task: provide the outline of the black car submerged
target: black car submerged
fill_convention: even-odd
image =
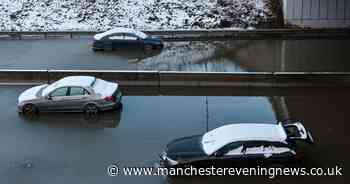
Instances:
[[[296,142],[301,141],[309,143],[313,143],[313,139],[310,134],[300,122],[285,124],[232,124],[223,126],[208,132],[205,134],[177,139],[168,144],[164,152],[160,154],[160,165],[163,167],[181,167],[190,165],[197,166],[220,166],[227,165],[239,167],[264,166],[268,167],[277,165],[284,166],[296,163],[300,160],[302,155],[299,151]]]
[[[97,34],[94,36],[94,40],[92,46],[92,50],[95,51],[107,50],[124,49],[142,49],[146,51],[149,51],[153,49],[162,49],[164,45],[161,39],[156,37],[149,36],[142,32],[127,28],[114,28],[114,29],[101,33]]]

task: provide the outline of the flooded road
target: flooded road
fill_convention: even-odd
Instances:
[[[126,176],[108,177],[106,171],[107,166],[113,163],[129,166],[148,166],[154,163],[158,154],[170,140],[186,136],[200,134],[222,125],[230,123],[273,123],[284,118],[299,119],[310,129],[317,143],[307,154],[307,164],[316,167],[333,167],[337,165],[345,168],[345,173],[350,164],[348,156],[350,151],[345,147],[349,147],[348,118],[350,100],[348,96],[350,89],[319,89],[310,91],[306,88],[298,89],[296,93],[293,88],[276,93],[273,88],[257,94],[242,91],[233,95],[228,95],[231,88],[214,90],[202,89],[198,92],[193,90],[185,91],[171,89],[162,91],[137,89],[124,89],[123,107],[121,111],[106,112],[96,119],[90,119],[81,114],[58,114],[54,113],[42,114],[35,119],[24,119],[16,113],[16,97],[27,87],[5,86],[0,86],[1,109],[0,150],[0,178],[3,183],[24,183],[28,184],[55,183],[166,183],[163,177],[134,177]],[[172,178],[171,183],[281,183],[346,183],[347,176],[340,177],[283,177],[272,180],[260,177],[182,177]]]
[[[203,42],[199,41],[177,42],[165,42],[165,48],[161,51],[154,51],[150,53],[146,53],[141,50],[125,51],[122,50],[110,52],[92,52],[90,48],[92,40],[85,38],[79,39],[57,39],[37,40],[33,39],[17,40],[0,40],[0,69],[74,69],[143,70],[176,71],[196,71],[219,72],[240,72],[244,71],[253,72],[267,72],[280,71],[293,72],[297,71],[308,72],[350,72],[350,66],[348,59],[350,55],[347,48],[350,48],[350,40],[243,40],[221,41],[213,41]]]

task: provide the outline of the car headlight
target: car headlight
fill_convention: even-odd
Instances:
[[[171,166],[177,165],[178,163],[178,162],[174,160],[169,158],[167,155],[166,151],[163,152],[159,154],[159,155],[162,161],[167,164]]]
[[[167,159],[166,155],[167,155],[165,151],[163,151],[163,152],[159,154],[159,156],[162,160],[166,160]]]
[[[173,166],[178,164],[178,162],[169,158],[167,158],[167,160],[169,164],[169,165]]]

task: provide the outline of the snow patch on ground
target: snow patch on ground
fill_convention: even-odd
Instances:
[[[237,27],[242,28],[253,27],[274,16],[272,10],[270,0],[78,0],[0,0],[0,30],[36,31],[43,30],[106,30],[115,27],[126,27],[150,30],[163,29],[186,29],[209,28],[228,28]]]

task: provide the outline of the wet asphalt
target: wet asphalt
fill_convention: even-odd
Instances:
[[[0,69],[83,69],[144,70],[181,71],[237,72],[245,71],[256,72],[290,71],[291,72],[299,71],[306,72],[346,72],[350,71],[350,65],[348,61],[350,54],[348,51],[350,44],[349,40],[328,40],[324,39],[318,40],[243,40],[221,41],[210,41],[166,42],[164,50],[157,50],[147,53],[142,50],[119,50],[111,52],[94,52],[90,50],[92,39],[83,37],[74,39],[57,38],[43,39],[25,38],[22,40],[12,40],[0,39]]]

